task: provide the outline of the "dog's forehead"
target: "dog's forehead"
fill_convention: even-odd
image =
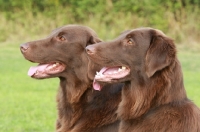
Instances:
[[[153,29],[151,28],[136,28],[138,29],[134,29],[130,31],[130,33],[137,34],[142,34],[140,33],[145,34],[149,34],[149,32]]]
[[[153,35],[152,34],[152,32],[155,36],[156,35],[166,36],[161,30],[155,29],[148,27],[141,27],[143,28],[138,28],[130,30],[126,30],[128,31],[122,33],[120,36],[120,38],[123,37],[125,37],[129,35],[141,35],[141,34],[145,36]]]
[[[59,32],[71,32],[69,31],[74,32],[90,32],[95,34],[95,31],[92,29],[86,26],[78,25],[67,25],[65,26],[64,26],[57,28],[52,31],[52,33]]]
[[[79,25],[65,25],[67,26],[63,26],[53,30],[50,35],[51,37],[52,35],[55,36],[61,33],[65,34],[65,33],[69,35],[71,35],[86,37],[86,38],[92,36],[96,37],[98,36],[96,32],[92,29],[90,27]]]
[[[127,30],[121,33],[119,37],[120,38],[125,38],[130,35],[132,36],[133,34],[134,36],[137,35],[135,36],[142,34],[146,36],[147,35],[151,32],[149,31],[153,28],[136,28],[138,29]]]
[[[158,35],[166,36],[161,30],[148,27],[144,28],[139,28],[132,30],[133,32],[138,33],[152,33],[152,31]]]
[[[78,26],[70,25],[66,25],[68,26],[64,26],[54,29],[52,32],[52,34],[55,34],[61,32],[72,32],[82,29]]]

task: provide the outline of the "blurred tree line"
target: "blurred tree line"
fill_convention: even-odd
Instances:
[[[200,10],[200,0],[0,0],[0,11],[7,21],[8,20],[17,21],[17,23],[23,25],[27,24],[18,18],[24,18],[24,17],[28,19],[30,16],[35,17],[39,15],[45,16],[48,20],[56,20],[60,14],[65,14],[65,19],[58,19],[63,22],[57,25],[67,23],[87,23],[88,20],[95,19],[97,24],[106,24],[101,27],[105,27],[110,30],[114,25],[118,27],[121,20],[127,22],[125,23],[121,22],[125,28],[140,26],[147,26],[154,27],[158,28],[167,32],[173,36],[178,33],[175,31],[170,31],[170,28],[174,28],[180,31],[180,29],[189,30],[199,36],[200,30],[200,20],[199,16]],[[179,36],[175,36],[176,38],[181,40],[185,35],[181,35]],[[189,26],[182,27],[184,24]],[[193,22],[195,25],[191,26]],[[190,27],[192,29],[187,29]],[[178,29],[176,28],[178,25]]]
[[[6,12],[7,18],[9,19],[11,18],[11,14],[22,10],[27,10],[31,11],[34,15],[38,15],[36,14],[40,12],[48,13],[45,15],[55,15],[57,10],[61,8],[64,9],[68,9],[68,11],[74,19],[80,21],[87,20],[90,15],[101,14],[102,16],[111,13],[116,13],[120,12],[129,13],[129,12],[134,13],[143,17],[151,16],[151,15],[155,14],[159,15],[161,13],[165,11],[170,11],[174,13],[174,18],[178,21],[183,9],[185,9],[190,12],[193,12],[195,9],[200,7],[200,0],[145,0],[128,0],[130,1],[124,0],[0,0],[0,11],[5,12]]]

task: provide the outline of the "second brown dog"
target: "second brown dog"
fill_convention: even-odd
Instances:
[[[86,50],[91,60],[101,65],[106,66],[95,75],[96,86],[101,87],[102,82],[107,83],[126,82],[122,92],[122,100],[119,106],[118,115],[121,119],[120,128],[120,132],[200,132],[200,110],[194,103],[187,98],[183,82],[183,77],[180,63],[177,58],[175,45],[172,40],[159,30],[150,28],[138,28],[140,29],[129,30],[123,33],[118,37],[112,41],[108,42],[102,42],[93,45],[87,46]]]

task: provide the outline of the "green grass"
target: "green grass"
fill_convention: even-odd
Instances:
[[[184,84],[187,91],[188,97],[192,100],[199,106],[200,106],[200,63],[199,59],[200,57],[200,53],[196,52],[193,52],[189,51],[187,52],[179,52],[178,55],[180,62],[181,60],[182,67],[184,78]]]
[[[1,73],[0,80],[1,85],[0,90],[0,130],[3,132],[49,132],[54,131],[55,122],[56,118],[56,101],[55,97],[57,92],[58,84],[58,79],[36,80],[30,78],[27,75],[28,68],[32,65],[29,61],[25,61],[19,50],[19,45],[6,45],[8,46],[2,45],[4,46],[0,46],[0,75]]]
[[[49,132],[54,131],[57,112],[56,111],[56,101],[55,99],[58,87],[58,79],[34,80],[27,76],[27,72],[29,68],[33,64],[25,60],[21,54],[19,50],[19,44],[2,44],[0,47],[0,87],[0,130],[3,132]],[[200,107],[200,63],[199,59],[200,57],[200,53],[184,52],[180,51],[178,55],[181,62],[184,73],[184,81],[185,85],[189,98],[193,100]]]

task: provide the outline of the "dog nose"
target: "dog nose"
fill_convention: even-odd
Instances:
[[[21,52],[23,52],[23,53],[27,51],[29,47],[29,45],[27,44],[22,44],[20,47]]]
[[[94,46],[90,45],[86,47],[86,50],[87,54],[94,54],[95,53],[95,49]]]

